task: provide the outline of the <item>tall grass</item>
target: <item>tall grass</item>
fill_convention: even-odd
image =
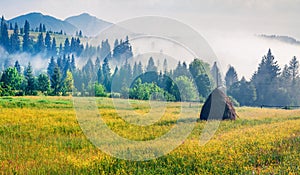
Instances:
[[[270,174],[298,174],[300,170],[300,110],[285,110],[250,108],[236,108],[240,118],[236,121],[222,121],[218,130],[211,140],[204,146],[199,146],[199,136],[206,123],[202,121],[197,122],[193,132],[183,144],[170,153],[157,159],[143,162],[129,161],[118,159],[104,153],[98,149],[86,138],[78,124],[70,97],[33,97],[19,98],[5,97],[0,99],[0,173],[7,174],[128,174],[251,174],[255,173]],[[134,114],[147,114],[150,110],[149,102],[137,101],[131,101],[132,108],[120,108],[116,111],[110,98],[98,98],[98,105],[100,114],[111,129],[123,137],[135,140],[149,140],[162,135],[175,125],[180,107],[180,103],[172,103],[168,104],[165,115],[152,125],[148,126],[137,126],[128,124],[117,112],[121,112],[129,121],[136,120]],[[194,108],[200,108],[198,104],[192,104]],[[191,116],[191,118],[200,116]]]

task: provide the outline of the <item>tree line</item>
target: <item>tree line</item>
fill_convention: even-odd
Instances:
[[[40,94],[51,95],[69,95],[73,91],[74,95],[116,96],[118,97],[140,99],[146,100],[151,98],[158,99],[166,99],[170,101],[189,101],[198,100],[203,101],[213,89],[224,84],[227,89],[227,93],[235,104],[245,106],[278,105],[287,106],[300,105],[300,93],[296,89],[300,86],[299,70],[299,63],[296,57],[293,57],[290,62],[281,69],[278,64],[270,49],[267,54],[263,57],[257,69],[248,82],[243,76],[240,80],[234,67],[230,66],[224,79],[221,75],[217,64],[210,65],[198,59],[193,60],[188,66],[186,62],[178,62],[177,67],[173,70],[168,67],[168,63],[165,58],[162,69],[159,69],[153,58],[149,58],[148,63],[143,66],[141,62],[129,63],[130,59],[133,55],[131,46],[127,36],[124,40],[116,39],[112,48],[108,40],[102,41],[98,47],[92,46],[87,43],[84,47],[79,39],[82,37],[82,32],[80,32],[69,40],[68,36],[57,48],[55,37],[51,37],[51,31],[47,31],[45,26],[41,24],[39,28],[35,30],[39,32],[36,42],[30,35],[30,24],[26,20],[23,28],[19,29],[17,24],[8,26],[3,16],[1,22],[0,41],[0,45],[10,54],[22,52],[27,52],[31,54],[44,53],[46,58],[51,58],[46,72],[36,75],[30,63],[23,70],[17,60],[14,65],[5,65],[3,70],[0,75],[0,95],[36,95]],[[75,57],[87,58],[87,62],[82,68],[76,67]],[[113,61],[120,63],[113,68],[109,65]],[[94,62],[92,58],[97,57]]]
[[[225,79],[228,94],[238,101],[240,105],[245,106],[300,106],[300,93],[297,89],[300,87],[299,66],[299,62],[296,57],[293,57],[288,64],[285,65],[282,70],[275,59],[274,55],[272,53],[270,48],[268,52],[262,59],[257,69],[254,73],[248,82],[243,76],[239,81],[238,75],[234,67],[230,66],[226,74]]]

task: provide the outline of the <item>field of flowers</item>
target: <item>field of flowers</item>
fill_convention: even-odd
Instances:
[[[236,121],[222,121],[218,129],[210,141],[202,147],[199,143],[199,138],[206,123],[205,121],[197,121],[196,126],[186,141],[180,146],[165,156],[153,160],[143,161],[131,161],[118,159],[106,154],[93,145],[83,133],[77,120],[71,97],[0,97],[0,174],[134,174],[299,174],[300,170],[300,110],[263,109],[242,107],[236,109],[239,117]],[[180,103],[170,103],[165,111],[165,115],[157,122],[149,126],[137,126],[129,124],[119,117],[110,98],[98,98],[97,100],[100,114],[108,126],[122,137],[135,140],[151,140],[164,134],[174,126],[180,112]],[[134,112],[142,114],[151,111],[148,102],[131,100]],[[131,121],[132,109],[120,108],[119,111]],[[200,108],[198,104],[187,104],[191,108]],[[197,119],[199,114],[188,117]],[[158,107],[156,111],[162,111]]]

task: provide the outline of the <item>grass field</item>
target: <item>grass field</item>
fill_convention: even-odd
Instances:
[[[222,121],[217,131],[211,140],[204,146],[199,146],[199,137],[206,122],[198,121],[190,136],[183,144],[170,153],[157,159],[145,161],[128,161],[111,157],[95,147],[84,135],[77,121],[71,97],[0,97],[0,173],[7,174],[128,174],[254,174],[299,174],[300,170],[300,110],[263,109],[242,107],[236,109],[240,118],[235,121]],[[162,135],[172,128],[176,123],[180,107],[179,103],[171,103],[165,113],[164,117],[150,126],[136,126],[126,123],[115,110],[111,99],[99,98],[98,103],[100,113],[108,126],[122,137],[137,140],[149,140]],[[131,101],[133,109],[122,108],[120,112],[130,120],[133,112],[143,114],[150,111],[148,103],[141,101]],[[198,104],[193,104],[191,108],[199,108]],[[189,116],[190,118],[199,117],[198,116]]]

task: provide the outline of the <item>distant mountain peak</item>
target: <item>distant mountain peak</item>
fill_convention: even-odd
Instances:
[[[97,36],[99,33],[100,32],[109,26],[113,24],[109,22],[108,22],[91,15],[87,13],[82,13],[82,14],[75,16],[70,17],[64,20],[75,26],[83,32],[83,35],[90,36]]]
[[[77,16],[86,16],[95,17],[91,15],[89,15],[91,14],[85,12]]]
[[[20,26],[23,26],[26,20],[29,22],[31,28],[33,29],[38,28],[41,23],[45,25],[48,30],[57,31],[55,32],[60,31],[62,30],[68,34],[69,34],[73,35],[78,29],[73,25],[67,22],[48,15],[45,15],[40,12],[32,12],[27,14],[21,15],[12,19],[8,20],[9,23],[16,23]]]
[[[31,12],[26,14],[18,16],[12,19],[8,20],[8,22],[13,24],[16,23],[20,26],[24,26],[26,20],[30,23],[30,27],[33,29],[38,28],[41,23],[45,25],[47,29],[47,30],[51,30],[55,32],[58,32],[62,30],[68,34],[70,35],[74,35],[77,31],[81,30],[85,36],[96,36],[102,31],[106,28],[113,24],[112,23],[99,19],[95,16],[93,16],[87,13],[86,12],[76,16],[72,16],[64,20],[65,21],[61,20],[49,15],[45,15],[40,12]]]
[[[42,16],[44,15],[40,12],[31,12],[27,14],[24,15],[38,15]]]

